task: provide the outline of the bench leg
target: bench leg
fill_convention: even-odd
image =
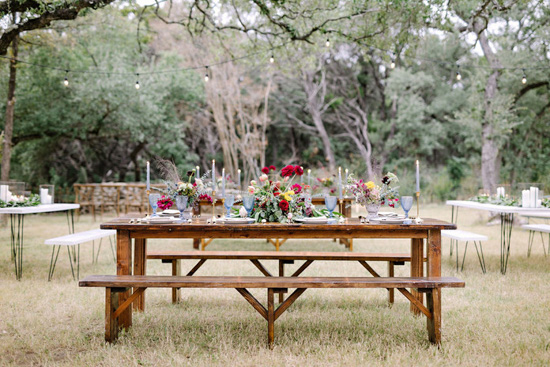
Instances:
[[[112,289],[107,287],[106,290],[106,304],[105,317],[105,341],[111,343],[115,341],[118,337],[118,329],[119,331],[118,322],[118,318],[114,318],[112,317],[114,313],[117,309],[119,305],[119,292],[113,292]]]
[[[441,288],[435,288],[427,292],[427,305],[432,317],[427,319],[427,325],[429,340],[431,343],[439,345],[441,344]]]
[[[56,264],[61,246],[52,245],[52,253],[51,257],[50,266],[48,277],[48,281],[51,281],[52,278],[54,273]],[[55,252],[56,246],[57,248],[57,252]],[[55,253],[55,257],[54,255]]]
[[[199,249],[200,247],[201,239],[197,238],[194,238],[193,241],[193,248],[195,249]]]
[[[486,271],[486,269],[483,252],[482,249],[482,243],[481,241],[477,241],[479,242],[479,251],[475,240],[474,243],[474,244],[476,248],[476,253],[477,253],[480,264],[482,271],[485,275]],[[481,256],[480,254],[481,252]]]
[[[389,261],[388,264],[388,277],[394,277],[394,263],[393,261]],[[388,301],[391,307],[392,304],[393,306],[394,300],[394,288],[389,288],[388,290],[389,294],[389,298]]]
[[[180,276],[181,274],[181,261],[178,259],[176,259],[171,261],[172,267],[172,276]],[[172,288],[172,303],[175,304],[180,302],[181,300],[181,289],[179,288]]]
[[[411,277],[424,277],[423,260],[424,255],[423,246],[424,246],[423,239],[415,238],[411,240]],[[423,303],[423,294],[419,292],[415,289],[411,289],[411,294],[421,303]],[[421,311],[413,304],[411,302],[410,308],[411,312],[416,315],[420,315]],[[412,255],[416,253],[416,256]]]
[[[267,317],[268,325],[268,345],[269,349],[273,349],[274,343],[274,323],[275,319],[274,306],[274,291],[272,288],[268,288],[267,303],[267,313],[268,319]]]

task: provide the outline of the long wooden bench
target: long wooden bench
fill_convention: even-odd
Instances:
[[[388,276],[391,277],[395,276],[394,269],[396,265],[403,265],[411,260],[411,255],[404,253],[363,253],[341,252],[284,252],[262,251],[176,251],[172,252],[164,251],[149,251],[147,254],[147,259],[152,260],[160,260],[164,263],[170,263],[172,266],[172,275],[177,276],[181,275],[181,260],[199,260],[195,266],[185,275],[192,277],[207,260],[249,260],[266,276],[271,277],[273,276],[263,265],[259,260],[278,260],[279,264],[278,268],[280,277],[285,276],[285,264],[294,264],[294,261],[305,261],[290,277],[297,277],[304,271],[315,261],[358,261],[373,277],[381,277],[366,261],[380,261],[388,263]],[[172,288],[172,302],[177,304],[181,299],[181,291],[177,288]],[[388,288],[389,298],[389,303],[394,304],[394,288]],[[279,292],[279,302],[283,302],[283,292]]]
[[[272,350],[274,339],[274,323],[307,288],[387,288],[398,289],[426,315],[428,332],[430,343],[441,344],[441,287],[464,287],[465,283],[461,280],[453,277],[421,278],[403,278],[393,277],[383,278],[361,277],[238,277],[169,276],[94,275],[81,280],[79,284],[82,287],[106,287],[105,339],[108,343],[117,340],[119,327],[118,318],[146,288],[234,288],[253,306],[268,323],[268,345]],[[280,289],[297,288],[279,307],[275,308],[274,303],[274,293]],[[261,304],[248,290],[252,288],[267,288],[267,307]],[[406,288],[414,288],[427,294],[427,307],[418,301]],[[134,288],[132,295],[120,305],[118,299],[119,293],[127,291]]]

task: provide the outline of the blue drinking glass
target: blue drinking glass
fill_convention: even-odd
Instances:
[[[176,206],[180,213],[180,221],[183,221],[184,219],[184,212],[187,208],[188,202],[188,196],[178,195],[176,197]]]
[[[413,204],[413,197],[411,196],[402,196],[400,200],[401,206],[403,209],[405,213],[405,217],[406,219],[408,218],[408,214]]]
[[[255,196],[251,195],[246,195],[242,197],[243,203],[243,205],[247,212],[248,216],[249,217],[250,217],[252,209],[253,209],[255,200]]]
[[[231,217],[230,216],[230,211],[235,201],[235,196],[231,194],[227,194],[224,199],[224,206],[227,212],[226,215],[227,218]]]
[[[158,204],[159,199],[160,201],[161,195],[157,193],[151,193],[153,194],[149,194],[149,203],[151,206],[153,210],[153,212],[152,217],[156,217],[158,216],[157,212]]]
[[[328,210],[329,210],[330,214],[330,218],[333,218],[333,211],[335,210],[337,203],[337,197],[335,196],[327,196],[329,195],[325,196],[325,205]]]

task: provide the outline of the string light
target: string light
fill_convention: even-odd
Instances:
[[[207,82],[209,81],[209,76],[208,72],[209,66],[207,66],[205,67],[206,71],[204,79],[206,83]]]
[[[396,64],[395,63],[395,53],[393,53],[391,61],[390,66],[391,69],[395,69]]]
[[[462,78],[460,71],[460,65],[458,64],[457,63],[456,79],[458,81],[460,81]]]
[[[275,60],[274,57],[274,55],[271,55],[270,60],[269,60],[271,64],[273,64]]]
[[[66,70],[66,74],[63,82],[64,86],[67,87],[69,86],[69,82],[68,77],[69,70]]]
[[[330,41],[327,37],[326,43],[325,44],[328,49],[330,46]]]
[[[137,72],[136,75],[136,81],[135,86],[136,90],[139,90],[140,88],[139,78],[139,74]]]
[[[525,69],[522,69],[523,75],[521,80],[522,84],[526,84],[527,83],[527,79],[525,71]]]

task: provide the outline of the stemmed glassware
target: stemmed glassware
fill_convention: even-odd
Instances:
[[[149,194],[149,203],[153,210],[153,213],[151,217],[158,217],[157,211],[158,205],[158,201],[160,200],[161,196],[160,194],[156,193],[151,193],[153,194]]]
[[[326,197],[325,195],[325,205],[328,210],[329,210],[330,214],[330,218],[333,218],[333,211],[335,210],[337,203],[337,197],[335,196],[331,196],[327,195]]]
[[[187,208],[188,202],[188,196],[178,195],[176,197],[176,206],[180,213],[180,221],[182,221],[185,219],[184,216],[184,212]]]
[[[401,204],[401,206],[403,209],[405,213],[405,219],[409,219],[408,214],[413,204],[413,197],[411,196],[402,196],[400,200]]]
[[[242,197],[243,203],[243,205],[247,212],[248,217],[250,217],[252,209],[253,209],[255,200],[255,196],[251,195],[246,195]]]
[[[224,206],[227,212],[226,215],[227,218],[230,218],[230,211],[235,201],[235,196],[232,194],[227,194],[224,199]]]

